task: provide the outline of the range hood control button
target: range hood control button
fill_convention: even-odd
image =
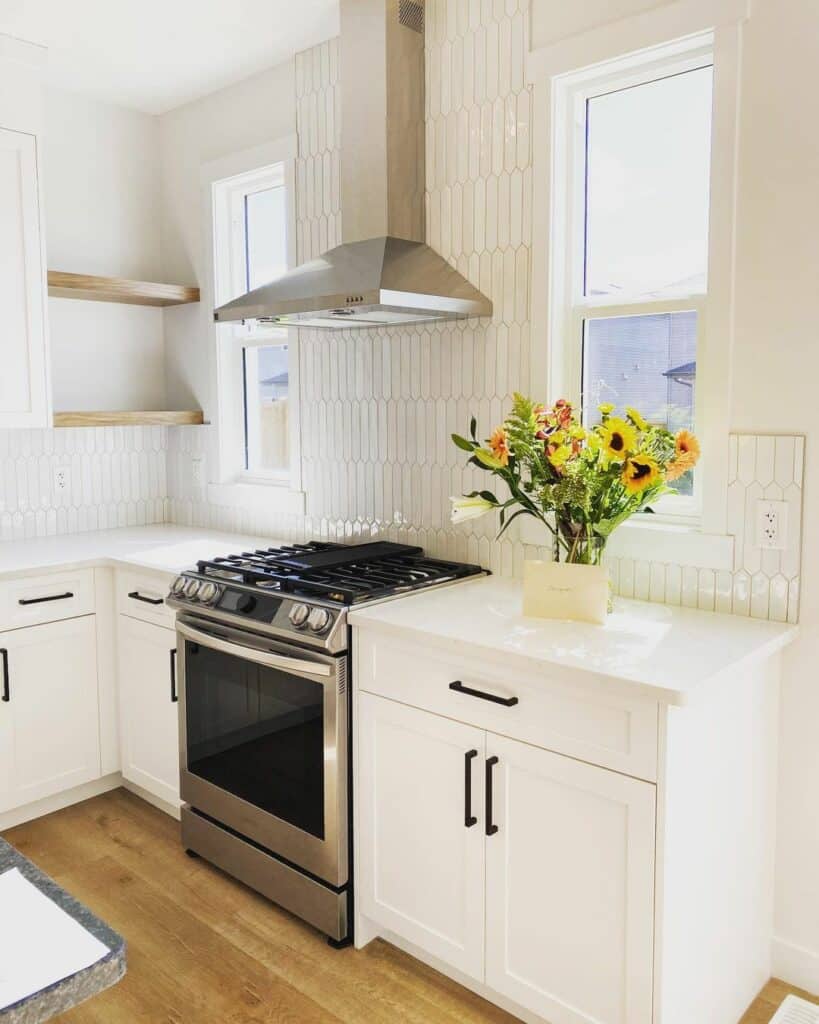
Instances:
[[[331,617],[327,609],[321,608],[314,608],[310,613],[308,619],[308,625],[313,632],[319,633],[325,630],[329,624]]]
[[[300,603],[295,605],[290,609],[289,616],[289,620],[293,626],[300,629],[306,626],[310,612],[307,605]]]

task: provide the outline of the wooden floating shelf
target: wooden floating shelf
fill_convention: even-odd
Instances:
[[[162,307],[197,302],[201,299],[199,287],[186,286],[62,272],[48,270],[48,292],[49,296]]]
[[[200,425],[204,422],[202,410],[191,411],[80,411],[54,412],[53,419],[53,427],[88,427],[150,425],[168,426],[179,425]]]

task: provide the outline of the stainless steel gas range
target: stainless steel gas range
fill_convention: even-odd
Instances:
[[[326,933],[334,944],[343,944],[351,938],[352,913],[350,752],[351,748],[349,607],[453,582],[483,572],[480,567],[426,558],[421,548],[384,542],[353,545],[314,543],[255,551],[201,562],[174,580],[167,602],[177,610],[182,839],[187,851],[203,857]]]

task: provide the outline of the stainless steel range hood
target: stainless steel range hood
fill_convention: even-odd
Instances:
[[[273,281],[216,309],[215,321],[259,320],[297,327],[344,329],[424,322],[492,315],[492,303],[425,242],[424,5],[416,0],[341,0],[341,191],[343,243]]]

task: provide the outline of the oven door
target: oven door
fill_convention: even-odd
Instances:
[[[179,688],[181,796],[192,807],[333,886],[340,887],[348,882],[348,735],[346,659],[305,650],[254,634],[182,615],[177,620]]]

